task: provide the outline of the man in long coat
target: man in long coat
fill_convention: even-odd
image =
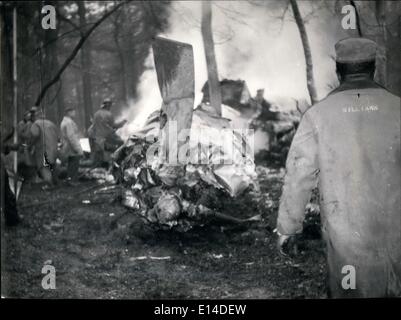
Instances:
[[[31,127],[33,123],[32,118],[32,114],[31,110],[27,110],[24,114],[24,118],[19,122],[17,126],[18,140],[21,147],[19,151],[18,158],[18,171],[24,178],[29,180],[31,178],[35,175],[35,170],[32,157],[32,152],[30,144],[31,140]]]
[[[304,114],[291,146],[287,160],[287,172],[281,200],[277,225],[280,250],[284,249],[293,236],[301,232],[306,205],[310,199],[312,189],[318,184],[319,189],[323,235],[327,245],[327,252],[329,279],[329,297],[372,297],[401,296],[401,224],[400,201],[401,160],[400,153],[400,99],[373,81],[377,45],[371,40],[360,38],[349,38],[338,42],[335,47],[336,53],[337,70],[340,80],[340,86],[325,99],[313,106]]]
[[[115,121],[114,117],[111,112],[112,102],[110,99],[105,99],[102,104],[100,109],[95,113],[93,118],[93,122],[91,126],[88,130],[88,134],[90,141],[93,157],[94,166],[97,167],[102,165],[105,161],[105,152],[108,147],[114,151],[116,149],[123,143],[122,139],[116,134],[116,130],[120,128],[127,122],[125,119],[119,122]]]
[[[8,142],[12,138],[13,132],[9,134],[3,139],[1,134],[3,130],[0,128],[1,154],[1,173],[0,177],[1,189],[1,197],[0,201],[1,205],[1,210],[4,214],[5,224],[9,227],[18,225],[20,223],[21,219],[18,213],[16,198],[13,192],[10,187],[10,183],[8,174],[5,163],[4,158],[10,151],[18,151],[19,146]]]
[[[80,144],[79,133],[78,128],[74,120],[76,113],[75,109],[71,108],[67,108],[65,112],[66,112],[65,116],[64,116],[60,126],[62,147],[61,148],[61,153],[64,159],[67,163],[67,173],[70,184],[73,185],[76,183],[78,177],[79,163],[80,159],[83,154],[82,148]]]
[[[48,187],[53,187],[57,181],[56,158],[57,160],[58,149],[59,131],[56,125],[45,117],[44,113],[39,109],[35,115],[35,120],[31,127],[31,142],[34,148],[34,160],[35,166],[41,178],[46,182]]]

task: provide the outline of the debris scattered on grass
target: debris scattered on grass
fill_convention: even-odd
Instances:
[[[164,256],[160,257],[154,256],[139,256],[137,257],[132,257],[128,259],[131,261],[137,261],[150,259],[151,260],[169,260],[172,258],[169,256]]]

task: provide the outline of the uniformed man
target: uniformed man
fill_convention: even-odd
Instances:
[[[35,170],[33,163],[30,145],[30,131],[32,124],[32,114],[31,110],[27,110],[24,114],[24,118],[18,123],[17,128],[18,140],[21,147],[19,151],[18,162],[18,170],[25,179],[33,178]]]
[[[18,137],[21,143],[25,143],[29,140],[30,136],[30,127],[32,124],[32,117],[31,110],[27,110],[24,114],[23,120],[22,120],[18,123],[17,128]]]
[[[90,138],[91,149],[93,153],[93,161],[95,167],[101,166],[105,161],[105,149],[115,150],[123,143],[122,139],[116,134],[116,130],[120,128],[127,122],[125,119],[119,122],[116,122],[111,112],[112,102],[110,99],[105,99],[102,104],[100,109],[95,113],[93,118],[93,122],[91,126],[88,130],[89,140]]]
[[[327,247],[327,252],[329,279],[329,297],[380,297],[401,295],[401,228],[400,195],[401,164],[400,151],[400,98],[392,94],[373,81],[377,46],[375,42],[362,38],[349,38],[340,41],[335,45],[337,70],[341,85],[325,99],[313,106],[304,114],[291,146],[286,165],[287,169],[277,224],[277,229],[279,236],[278,244],[280,251],[286,253],[285,249],[294,236],[302,232],[302,226],[306,205],[310,199],[312,189],[319,184],[322,228]]]
[[[33,106],[30,110],[31,114],[31,119],[32,123],[36,121],[36,114],[38,110],[38,107],[37,106]]]
[[[35,114],[35,120],[31,127],[31,142],[34,147],[34,160],[35,166],[40,176],[46,182],[45,189],[52,188],[57,181],[57,176],[56,163],[58,147],[59,131],[55,124],[46,118],[43,112],[39,108]]]
[[[2,130],[0,128],[1,152],[1,201],[1,211],[4,212],[5,223],[7,227],[15,226],[20,223],[21,219],[18,213],[17,208],[16,198],[10,187],[10,184],[7,169],[6,171],[4,157],[11,151],[17,151],[20,145],[16,144],[9,143],[9,141],[13,135],[13,131],[9,134],[2,140],[1,134]]]
[[[79,161],[83,154],[82,148],[80,144],[79,133],[78,128],[74,120],[76,113],[75,109],[71,107],[65,110],[65,116],[64,116],[60,126],[61,138],[62,145],[61,150],[61,154],[63,158],[67,163],[67,170],[68,182],[72,185],[76,185],[77,179],[78,179]]]

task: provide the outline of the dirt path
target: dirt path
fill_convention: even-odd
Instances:
[[[318,240],[302,241],[299,255],[290,260],[277,256],[273,231],[275,224],[281,179],[274,174],[269,177],[263,170],[258,174],[264,196],[251,208],[245,203],[242,210],[259,211],[263,216],[263,221],[250,229],[235,229],[219,226],[213,226],[181,234],[169,232],[154,232],[145,226],[137,217],[120,206],[100,199],[94,204],[82,204],[83,200],[92,199],[89,192],[83,192],[96,183],[90,182],[83,183],[78,187],[61,187],[53,192],[40,190],[36,187],[25,187],[20,201],[24,205],[36,201],[55,200],[47,205],[26,207],[20,210],[24,217],[24,225],[2,232],[2,256],[4,260],[2,276],[3,295],[14,297],[139,299],[170,298],[302,298],[325,297],[325,266],[322,242]],[[44,290],[41,285],[42,278],[41,269],[48,259],[56,269],[56,290]]]

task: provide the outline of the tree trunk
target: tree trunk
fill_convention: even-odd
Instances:
[[[83,92],[82,87],[80,84],[81,76],[79,72],[74,72],[73,75],[74,82],[75,86],[76,96],[76,101],[78,106],[83,105]],[[76,112],[77,114],[76,121],[79,128],[84,128],[87,130],[89,128],[85,128],[85,111],[84,108],[77,108]]]
[[[363,37],[363,35],[361,27],[359,14],[358,9],[354,1],[350,1],[350,4],[354,7],[356,20],[356,24],[359,37]]]
[[[377,21],[379,26],[378,33],[376,39],[378,46],[377,56],[376,75],[376,81],[386,88],[387,85],[387,74],[386,65],[387,61],[386,57],[387,55],[386,51],[387,43],[386,21],[385,17],[386,7],[386,3],[383,1],[376,0],[375,5],[375,13]]]
[[[58,90],[56,100],[57,104],[57,108],[58,120],[60,124],[64,115],[65,106],[64,105],[64,95],[63,84],[61,79],[60,77],[60,82],[59,86],[60,86]],[[55,58],[55,70],[58,70],[59,68],[59,63],[57,55]],[[58,47],[57,45],[56,52],[59,52]]]
[[[56,73],[56,75],[48,82],[44,85],[39,94],[36,100],[35,105],[39,105],[43,98],[46,94],[49,89],[58,81],[63,73],[72,61],[76,56],[82,47],[85,42],[96,28],[105,20],[117,10],[122,6],[126,4],[126,1],[122,1],[113,7],[115,8],[110,10],[106,13],[98,20],[94,23],[90,25],[92,26],[87,31],[83,33],[80,39],[70,54]]]
[[[1,128],[1,136],[4,137],[6,133],[9,133],[12,127],[13,111],[12,104],[13,106],[13,92],[12,57],[11,32],[12,21],[9,21],[11,16],[6,14],[6,8],[2,5],[0,16],[0,28],[1,38],[0,43],[1,47],[0,60],[1,65],[0,80],[0,89],[1,119],[2,123]]]
[[[318,101],[314,79],[313,70],[313,65],[311,51],[307,34],[304,23],[297,4],[296,0],[290,0],[291,5],[294,17],[300,34],[304,52],[306,65],[307,88],[308,90],[312,105]]]
[[[386,33],[386,37],[387,41],[386,46],[386,67],[387,75],[386,80],[389,90],[399,96],[401,96],[401,19],[399,16],[396,22],[394,18],[386,17],[387,24]],[[401,1],[392,1],[390,2],[386,2],[387,8],[387,12],[401,12]]]
[[[60,81],[56,99],[57,105],[58,120],[61,124],[62,119],[64,115],[64,94],[63,85],[61,77],[60,78],[59,82]],[[54,70],[59,70],[60,68],[59,55],[63,49],[62,44],[56,41],[55,40],[53,53],[54,57]],[[59,27],[57,27],[55,35],[55,37],[59,37],[58,36]],[[56,2],[55,5],[60,7],[60,3]]]
[[[126,66],[124,54],[123,49],[120,44],[119,35],[120,37],[120,25],[125,22],[123,21],[125,20],[118,20],[118,19],[123,13],[120,11],[119,15],[114,22],[114,27],[113,36],[116,48],[121,70],[120,76],[121,82],[121,95],[123,100],[126,105],[128,105],[128,100],[129,100],[127,92]]]
[[[53,78],[54,74],[59,68],[58,59],[57,44],[56,40],[58,36],[58,28],[54,29],[44,30],[44,43],[48,43],[44,50],[45,55],[44,56],[43,70],[41,70],[44,84]],[[58,103],[56,109],[54,106],[60,91],[59,90],[60,87],[56,86],[49,90],[49,94],[45,100],[45,108],[46,114],[49,119],[57,124],[61,116]],[[58,4],[54,1],[46,1],[45,4],[55,6]]]
[[[2,8],[0,8],[0,61],[0,120],[2,124],[4,120],[3,108],[4,104],[4,100],[3,99],[5,86],[4,85],[5,81],[4,80],[4,62],[3,64],[4,57],[4,53],[3,49],[4,45],[3,36],[4,29],[3,16]],[[4,126],[3,124],[0,129],[1,130],[0,134],[0,138],[1,137],[5,136],[5,132],[3,132]],[[2,190],[4,189],[3,185],[1,185]],[[4,143],[0,140],[0,144]],[[1,201],[3,201],[3,198],[1,198]]]
[[[212,13],[211,2],[207,1],[202,1],[202,17],[201,28],[204,47],[206,59],[207,70],[208,76],[208,84],[210,100],[210,104],[214,107],[218,115],[222,115],[221,109],[221,105],[222,101],[221,94],[220,84],[218,76],[217,62],[216,61],[215,52],[212,29]]]
[[[90,75],[91,67],[91,50],[89,38],[81,49],[81,66],[82,64],[81,72],[83,93],[83,97],[85,114],[85,127],[88,128],[91,124],[90,120],[92,116],[93,112],[92,101],[92,96],[91,73]],[[85,6],[85,2],[77,1],[79,18],[80,18],[80,24],[81,30],[84,30],[87,23],[85,15],[86,11]]]

